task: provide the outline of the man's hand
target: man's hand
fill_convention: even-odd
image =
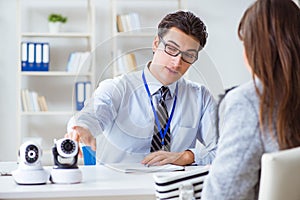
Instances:
[[[65,138],[68,138],[77,141],[79,144],[79,142],[83,143],[88,146],[91,146],[91,149],[95,151],[96,149],[96,140],[92,135],[90,131],[86,128],[85,128],[78,126],[74,126],[72,129],[72,131],[66,134],[65,133]],[[82,152],[80,148],[79,155],[80,156],[82,157]]]
[[[180,152],[174,152],[160,151],[154,152],[148,155],[143,159],[141,163],[147,165],[158,165],[171,164],[180,165],[182,166],[190,164],[194,162],[194,155],[191,151],[187,150],[186,151]]]

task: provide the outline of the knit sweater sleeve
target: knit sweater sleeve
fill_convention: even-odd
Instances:
[[[202,199],[255,199],[258,192],[256,192],[259,179],[260,169],[260,161],[263,151],[263,147],[258,121],[258,100],[256,97],[255,90],[247,91],[243,87],[234,90],[227,95],[222,103],[219,111],[220,117],[219,127],[220,129],[220,137],[216,157],[212,164],[208,177],[205,181],[202,195]]]

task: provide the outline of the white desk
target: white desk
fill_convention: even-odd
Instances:
[[[0,176],[0,199],[54,199],[52,198],[61,199],[100,199],[111,200],[115,199],[122,200],[151,200],[155,199],[154,181],[151,173],[147,174],[127,174],[120,172],[118,172],[103,166],[81,166],[80,168],[83,174],[83,181],[78,184],[52,184],[49,182],[44,185],[17,185],[14,181],[12,176]]]

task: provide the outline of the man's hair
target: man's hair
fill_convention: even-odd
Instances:
[[[176,11],[178,12],[171,13],[165,16],[161,21],[158,26],[158,36],[163,37],[169,30],[170,29],[174,27],[177,28],[187,34],[191,36],[199,42],[200,44],[199,50],[200,50],[205,46],[208,35],[205,24],[203,22],[199,17],[195,16],[192,12],[188,11]]]

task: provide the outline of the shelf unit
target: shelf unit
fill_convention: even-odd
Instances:
[[[95,60],[92,55],[92,53],[95,49],[95,6],[93,0],[18,0],[17,7],[18,44],[19,54],[17,64],[17,96],[18,100],[17,111],[17,150],[22,142],[30,138],[39,142],[43,149],[44,153],[44,162],[51,164],[52,158],[51,149],[53,145],[53,140],[64,137],[68,120],[76,111],[74,92],[75,82],[80,81],[90,81],[93,89],[95,85]],[[48,42],[50,46],[50,56],[49,71],[22,71],[21,60],[21,42]],[[36,92],[40,95],[45,95],[49,110],[44,112],[40,111],[28,112],[23,111],[22,105],[21,94],[21,89],[28,89]],[[80,73],[67,72],[66,68],[70,54],[78,51],[87,51],[91,52],[91,66],[88,72]],[[52,13],[58,13],[68,17],[67,23],[63,25],[63,31],[56,33],[49,33],[47,16]]]
[[[123,59],[127,54],[132,53],[135,55],[137,66],[137,70],[142,69],[147,61],[151,60],[152,54],[152,42],[156,34],[157,30],[157,26],[160,20],[167,14],[182,9],[186,7],[185,0],[112,0],[111,6],[112,20],[112,59],[114,62],[112,65],[113,69],[112,72],[113,76],[118,75],[120,67],[118,67],[118,60]],[[139,17],[140,24],[140,28],[135,30],[124,32],[118,32],[117,25],[117,15],[125,15],[131,13],[136,13]]]

